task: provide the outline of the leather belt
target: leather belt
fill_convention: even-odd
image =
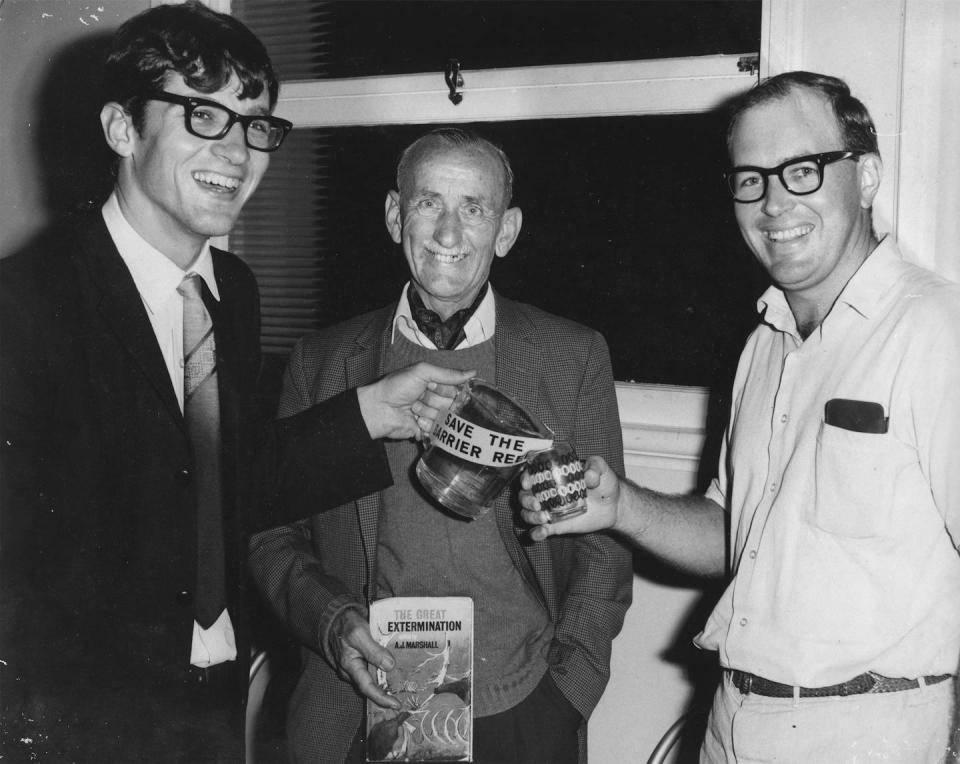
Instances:
[[[813,688],[799,687],[799,697],[839,697],[862,694],[888,693],[916,689],[920,686],[920,681],[916,679],[886,677],[872,672],[867,672],[841,684]],[[736,670],[728,670],[733,684],[743,694],[755,694],[768,697],[787,698],[794,698],[794,686],[773,681],[748,673]],[[951,674],[923,676],[924,685],[933,685],[951,678]]]

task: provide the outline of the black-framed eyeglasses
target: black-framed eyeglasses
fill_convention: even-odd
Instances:
[[[848,159],[855,159],[867,152],[861,151],[835,151],[792,158],[774,168],[747,166],[735,167],[723,174],[735,202],[748,203],[762,199],[766,194],[768,178],[773,175],[778,176],[784,187],[791,194],[800,196],[814,193],[820,189],[823,183],[824,167],[829,164]]]
[[[236,122],[240,122],[244,131],[245,144],[250,148],[259,151],[270,152],[277,150],[293,126],[291,122],[277,117],[265,115],[245,115],[237,113],[223,105],[211,100],[189,96],[178,95],[164,91],[158,91],[147,94],[149,99],[173,103],[183,106],[185,127],[190,134],[210,140],[218,140],[225,136]]]

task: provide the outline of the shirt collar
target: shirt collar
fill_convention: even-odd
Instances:
[[[787,302],[784,293],[778,287],[770,285],[757,301],[757,310],[761,315],[763,321],[779,331],[791,334],[796,334],[796,322]]]
[[[215,277],[209,242],[205,242],[198,256],[187,270],[183,270],[145,240],[136,232],[123,215],[115,191],[103,205],[102,213],[105,224],[148,310],[155,314],[162,304],[171,297],[187,273],[196,273],[203,279],[214,298],[219,301],[220,297]]]
[[[477,309],[464,326],[465,338],[457,348],[471,347],[489,339],[494,335],[496,309],[493,289],[490,287]],[[412,314],[407,296],[408,282],[403,288],[392,325],[391,343],[395,341],[398,331],[408,339],[423,347],[436,350],[435,344],[418,329]]]
[[[875,312],[878,303],[899,275],[900,253],[889,236],[885,236],[848,282],[837,299],[837,304],[845,304],[867,319]],[[793,334],[796,333],[796,322],[783,291],[775,286],[770,286],[757,301],[757,310],[763,316],[763,320],[777,330]]]
[[[875,313],[879,302],[900,275],[902,259],[890,236],[885,236],[850,280],[837,300],[845,303],[862,315],[868,318]]]

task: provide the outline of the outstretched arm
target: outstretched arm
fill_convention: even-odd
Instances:
[[[459,385],[475,375],[473,371],[461,372],[421,363],[388,375],[368,385],[345,391],[318,403],[312,403],[309,392],[289,386],[284,391],[286,408],[300,412],[271,422],[257,459],[253,489],[256,494],[250,528],[255,531],[290,523],[388,487],[392,480],[381,439],[421,438],[432,430],[435,421],[451,403]]]
[[[456,393],[458,385],[465,382],[476,374],[472,371],[465,372],[444,368],[423,362],[390,374],[371,384],[357,388],[357,395],[362,415],[371,438],[386,438],[397,439],[412,438],[421,439],[423,433],[429,433],[439,414],[447,409]]]
[[[588,511],[580,516],[552,523],[549,514],[540,509],[539,503],[530,491],[531,483],[529,474],[523,474],[521,498],[524,520],[535,526],[530,537],[539,541],[554,535],[579,534],[602,530],[611,530],[637,547],[685,572],[704,576],[719,577],[725,573],[725,514],[721,506],[704,496],[692,495],[668,495],[644,488],[618,475],[601,457],[588,458],[586,474]]]

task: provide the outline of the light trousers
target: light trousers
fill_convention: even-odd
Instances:
[[[725,672],[714,699],[700,756],[701,764],[757,764],[769,762],[780,764],[863,764],[869,762],[888,764],[938,764],[946,760],[953,710],[954,681],[949,680],[907,691],[822,698],[773,698],[739,692]]]

